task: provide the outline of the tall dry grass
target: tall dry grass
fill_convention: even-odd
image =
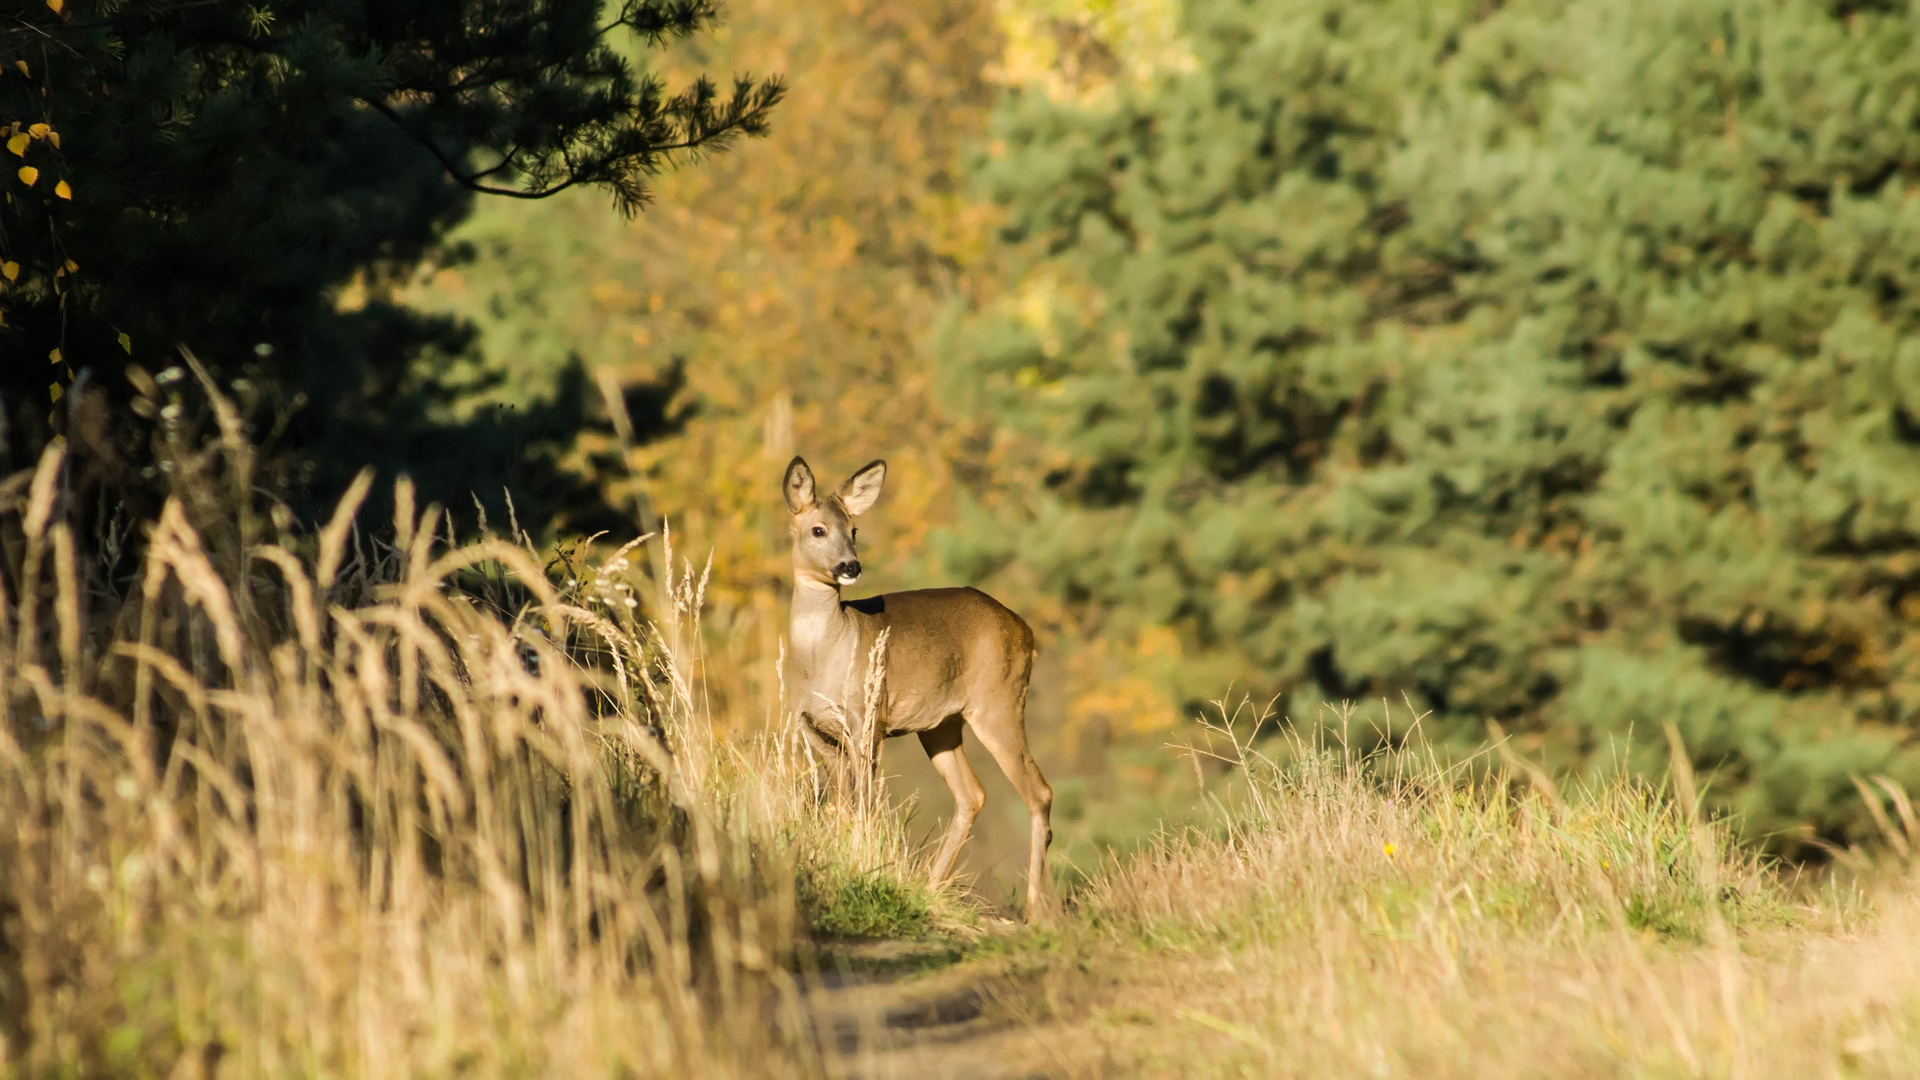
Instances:
[[[788,961],[807,928],[796,920],[796,881],[816,910],[833,910],[838,880],[885,881],[913,899],[909,852],[882,830],[852,851],[824,813],[791,731],[775,725],[751,741],[727,737],[707,710],[698,616],[705,582],[657,537],[598,558],[541,560],[518,529],[454,544],[442,515],[397,485],[392,534],[382,543],[355,520],[372,478],[363,475],[323,528],[306,534],[252,490],[253,450],[218,387],[194,364],[200,397],[179,370],[138,380],[172,489],[131,576],[89,564],[73,493],[74,462],[56,445],[30,474],[0,483],[0,922],[0,1075],[617,1075],[724,1076],[808,1072],[818,1053]],[[203,407],[217,430],[202,443],[190,420]]]
[[[1237,797],[1220,801],[1216,828],[1167,837],[1141,856],[1105,867],[1082,892],[1074,922],[1032,947],[1065,954],[1029,1007],[1028,1054],[1061,1075],[1417,1077],[1891,1077],[1920,1075],[1920,908],[1905,871],[1801,879],[1737,846],[1725,824],[1697,818],[1691,778],[1683,769],[1662,787],[1620,776],[1560,788],[1516,757],[1451,765],[1414,748],[1363,756],[1286,736],[1247,740],[1244,726],[1216,725],[1216,745],[1243,778]],[[1898,798],[1888,826],[1905,845],[1907,814]]]

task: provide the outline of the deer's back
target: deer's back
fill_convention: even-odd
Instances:
[[[1022,707],[1034,651],[1034,634],[1022,618],[977,588],[965,587],[929,589],[885,594],[844,603],[861,621],[862,656],[883,629],[889,633],[886,654],[887,718],[890,734],[930,729],[957,712],[976,716],[983,710]]]

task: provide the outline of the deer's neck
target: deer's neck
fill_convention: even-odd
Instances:
[[[789,638],[796,658],[803,672],[816,672],[836,662],[843,666],[857,643],[858,631],[854,618],[842,607],[838,588],[797,576],[791,609]]]

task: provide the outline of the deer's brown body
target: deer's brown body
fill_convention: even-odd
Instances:
[[[816,497],[812,473],[797,457],[787,471],[786,490],[792,521],[795,587],[790,626],[789,694],[811,740],[825,753],[842,756],[855,768],[875,768],[880,739],[914,732],[955,797],[956,810],[930,871],[935,885],[946,879],[986,797],[962,750],[963,734],[970,730],[1001,767],[1027,804],[1031,820],[1028,901],[1029,918],[1042,909],[1045,852],[1050,842],[1051,791],[1029,751],[1025,727],[1025,704],[1035,641],[1025,621],[996,600],[973,588],[927,589],[843,601],[839,591],[859,576],[852,519],[876,501],[886,466],[880,461],[863,468],[831,495]]]

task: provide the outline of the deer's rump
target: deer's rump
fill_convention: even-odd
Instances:
[[[1022,618],[982,591],[968,587],[905,591],[845,602],[846,609],[860,619],[860,656],[864,658],[883,630],[888,633],[886,652],[886,729],[889,736],[930,730],[956,714],[974,720],[991,712],[1022,709],[1034,651],[1034,634]]]

